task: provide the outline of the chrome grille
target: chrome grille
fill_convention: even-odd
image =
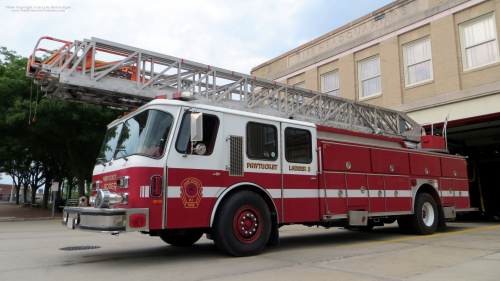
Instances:
[[[243,176],[243,137],[239,136],[230,136],[230,160],[229,175],[232,176]]]

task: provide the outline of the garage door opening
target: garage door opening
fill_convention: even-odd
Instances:
[[[471,201],[471,207],[475,207],[479,208],[480,212],[474,212],[466,215],[466,218],[483,219],[493,219],[498,220],[500,217],[500,113],[493,114],[458,120],[448,122],[447,132],[448,140],[448,148],[451,154],[459,154],[467,157],[470,195]],[[434,135],[442,135],[443,123],[434,125]],[[426,134],[431,134],[431,130],[430,126],[425,126]]]

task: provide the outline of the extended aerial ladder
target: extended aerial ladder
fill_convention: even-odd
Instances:
[[[71,42],[43,36],[38,42],[28,63],[27,76],[33,78],[49,98],[59,99],[77,102],[103,105],[126,110],[138,107],[162,95],[171,98],[173,94],[188,91],[193,92],[196,98],[193,102],[310,122],[318,125],[366,133],[389,136],[419,143],[422,132],[421,126],[402,112],[358,102],[322,93],[211,66],[101,39],[95,38]],[[41,40],[49,40],[64,44],[55,51],[40,48]],[[40,51],[45,52],[46,58],[37,59],[36,54]]]

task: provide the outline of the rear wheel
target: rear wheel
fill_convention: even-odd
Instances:
[[[195,243],[200,239],[203,234],[204,233],[200,230],[196,229],[188,229],[186,234],[180,235],[169,236],[163,235],[159,237],[165,242],[173,246],[177,246],[181,247],[190,246]]]
[[[219,250],[229,255],[236,256],[248,256],[258,254],[265,246],[269,239],[271,231],[271,225],[270,212],[265,202],[260,196],[253,192],[249,191],[242,191],[230,195],[222,203],[221,207],[217,212],[212,231],[215,244]]]
[[[423,235],[429,235],[435,233],[438,223],[438,213],[436,204],[432,196],[426,193],[420,193],[416,195],[415,206],[415,214],[409,217],[409,223],[413,233]]]

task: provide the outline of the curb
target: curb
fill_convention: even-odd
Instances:
[[[57,217],[41,217],[39,218],[22,218],[4,219],[0,219],[0,222],[11,222],[26,221],[30,221],[47,220],[53,220],[51,219],[60,220],[58,219],[62,220],[62,216],[61,218]]]

